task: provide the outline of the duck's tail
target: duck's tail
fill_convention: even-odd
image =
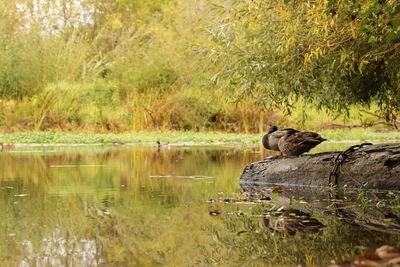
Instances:
[[[303,136],[304,140],[300,143],[310,145],[315,145],[315,146],[327,140],[328,139],[322,138],[319,134],[312,132],[304,132]]]

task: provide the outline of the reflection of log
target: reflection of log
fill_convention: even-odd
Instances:
[[[238,183],[288,185],[314,187],[329,186],[329,176],[335,165],[335,159],[341,152],[325,152],[323,153],[305,155],[296,158],[290,157],[280,157],[268,159],[258,162],[252,163],[246,166]],[[383,144],[367,146],[354,151],[347,154],[345,159],[338,168],[337,173],[337,185],[340,187],[346,185],[350,188],[370,188],[400,190],[400,143],[394,143],[392,144]]]
[[[400,234],[400,214],[397,204],[398,195],[386,192],[376,192],[376,190],[363,191],[363,198],[358,198],[361,191],[357,190],[335,191],[335,197],[328,188],[320,190],[316,193],[312,188],[290,187],[285,187],[281,188],[282,192],[277,195],[273,193],[274,187],[268,187],[263,185],[249,184],[242,184],[241,186],[246,193],[254,197],[271,198],[271,203],[288,208],[299,210],[303,212],[314,214],[322,214],[326,216],[338,217],[344,222],[371,230],[376,231],[395,234]],[[369,201],[363,204],[363,200]]]

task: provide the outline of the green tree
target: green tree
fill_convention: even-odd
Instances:
[[[400,6],[396,0],[368,0],[350,1],[346,0],[304,1],[274,0],[275,1],[249,0],[224,8],[226,17],[221,24],[214,28],[211,33],[218,46],[210,51],[221,65],[220,72],[213,78],[217,81],[226,80],[226,87],[231,89],[236,96],[251,95],[257,97],[260,103],[275,106],[282,106],[290,110],[292,105],[300,99],[319,107],[342,111],[353,105],[369,105],[376,102],[388,120],[395,120],[397,114],[400,110],[400,88],[399,84],[400,74]]]

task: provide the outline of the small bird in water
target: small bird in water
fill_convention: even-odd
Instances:
[[[277,151],[281,152],[279,148],[278,141],[279,143],[280,138],[286,135],[287,134],[292,134],[300,131],[291,128],[287,128],[278,130],[277,126],[273,125],[269,129],[267,134],[263,136],[262,141],[263,147],[269,150]]]
[[[162,144],[160,141],[157,141],[158,151],[161,151],[159,150],[170,148],[170,147],[169,143]]]
[[[116,141],[112,143],[114,146],[120,146],[125,145],[125,143],[121,141]]]
[[[6,144],[0,143],[0,151],[6,150],[10,150],[15,149],[15,145],[11,144]]]
[[[307,152],[322,142],[327,140],[323,138],[317,133],[313,132],[302,132],[296,131],[298,132],[287,132],[284,136],[280,138],[278,143],[279,149],[283,154],[290,156],[298,156],[302,154]]]

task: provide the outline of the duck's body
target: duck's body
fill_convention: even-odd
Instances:
[[[15,148],[15,145],[11,144],[6,144],[0,143],[0,151],[7,150],[11,150]]]
[[[283,154],[291,156],[298,156],[302,154],[307,152],[322,142],[327,139],[322,138],[318,133],[310,132],[296,132],[289,132],[280,138],[278,144],[279,149]]]
[[[275,126],[271,126],[267,134],[263,136],[262,141],[264,148],[275,151],[280,151],[279,146],[279,142],[280,138],[281,138],[287,134],[289,134],[289,135],[300,131],[291,128],[287,128],[278,130],[279,129]]]
[[[125,145],[125,143],[120,141],[116,141],[112,143],[114,146],[120,146]]]

